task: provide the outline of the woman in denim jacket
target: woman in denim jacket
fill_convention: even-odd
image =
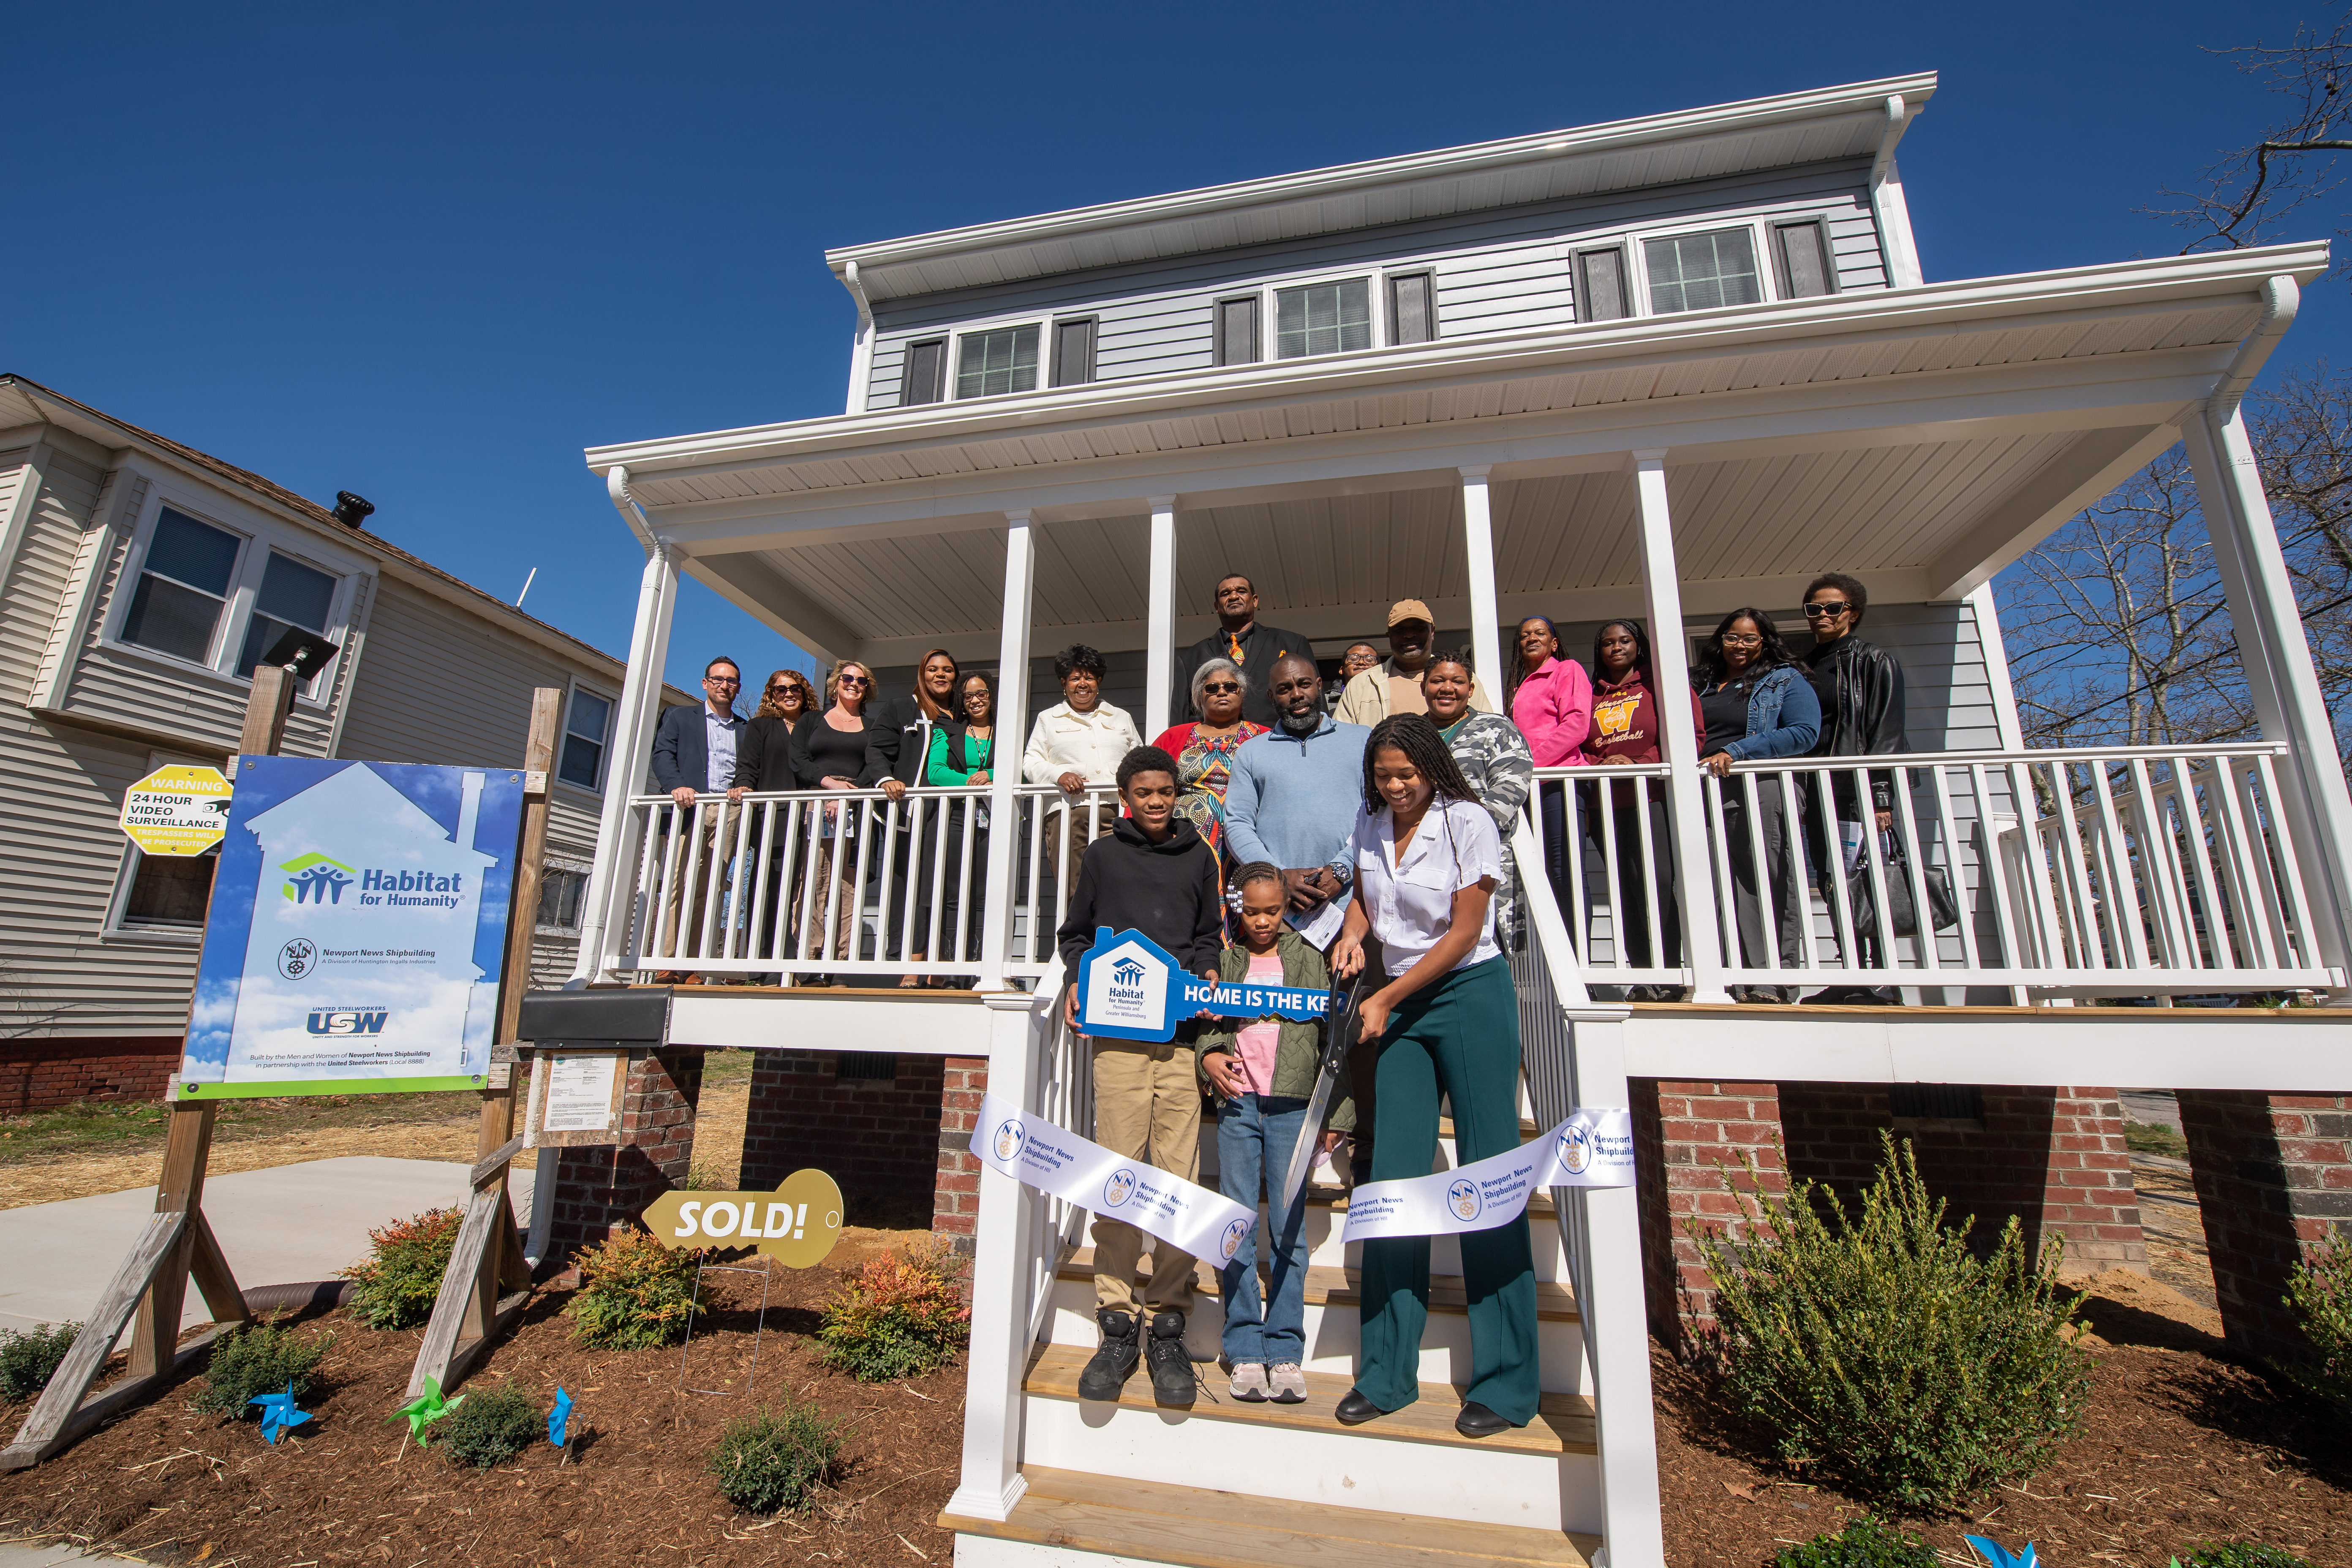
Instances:
[[[1768,614],[1747,606],[1727,616],[1702,647],[1694,678],[1706,726],[1700,766],[1722,780],[1722,801],[1743,967],[1764,967],[1767,887],[1780,964],[1786,970],[1801,963],[1809,910],[1799,855],[1791,842],[1781,773],[1730,774],[1731,763],[1803,755],[1813,746],[1822,722],[1818,698]],[[1731,994],[1740,1002],[1784,1003],[1794,1000],[1794,986],[1734,985]]]

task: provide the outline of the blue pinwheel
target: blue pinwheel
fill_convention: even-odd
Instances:
[[[573,1403],[567,1391],[559,1386],[552,1409],[548,1418],[549,1442],[560,1451],[563,1450],[567,1442],[568,1419]]]
[[[247,1402],[262,1406],[261,1429],[266,1441],[273,1446],[281,1433],[314,1418],[310,1414],[296,1408],[294,1385],[290,1380],[284,1394],[268,1394],[253,1396]]]
[[[1963,1538],[1991,1568],[2039,1568],[2035,1547],[2029,1542],[2019,1553],[2012,1553],[1987,1537],[1969,1534]]]

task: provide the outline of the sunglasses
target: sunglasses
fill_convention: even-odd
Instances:
[[[1844,614],[1852,608],[1849,603],[1839,601],[1807,604],[1802,612],[1808,618],[1832,618]]]
[[[837,685],[844,687],[865,687],[870,684],[868,678],[863,676],[845,673],[837,678]]]
[[[1244,689],[1239,683],[1230,682],[1213,682],[1204,684],[1202,689],[1205,694],[1226,694],[1241,692]]]

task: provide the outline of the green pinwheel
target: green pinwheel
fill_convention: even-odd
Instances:
[[[386,1420],[396,1421],[405,1417],[409,1424],[409,1435],[420,1447],[427,1445],[425,1428],[431,1423],[457,1409],[464,1401],[465,1396],[445,1402],[437,1379],[427,1377],[425,1381],[426,1393],[395,1412]]]

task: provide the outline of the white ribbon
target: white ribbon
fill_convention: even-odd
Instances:
[[[1125,1221],[1191,1255],[1221,1265],[1230,1261],[1255,1222],[1255,1211],[1142,1161],[1127,1159],[991,1094],[984,1095],[970,1149],[988,1168],[1107,1217]]]
[[[1535,1192],[1554,1187],[1622,1187],[1634,1184],[1634,1165],[1630,1110],[1578,1110],[1545,1135],[1513,1151],[1452,1170],[1423,1176],[1364,1184],[1350,1194],[1344,1241],[1459,1234],[1497,1227],[1520,1216]]]

